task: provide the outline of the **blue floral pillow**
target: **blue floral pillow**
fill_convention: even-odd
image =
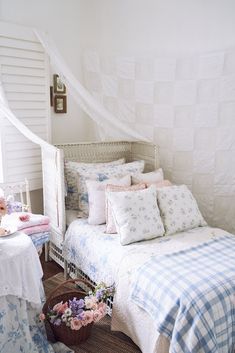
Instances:
[[[108,166],[115,165],[120,165],[124,163],[125,163],[125,159],[121,157],[121,159],[115,161],[104,163],[81,163],[73,161],[65,161],[65,178],[66,192],[66,196],[65,200],[66,208],[67,209],[79,210],[79,198],[77,184],[77,175],[78,173],[88,171],[89,174],[91,170],[98,170],[102,167],[102,170]]]
[[[157,189],[157,194],[158,204],[161,212],[161,216],[164,224],[166,235],[170,235],[175,233],[180,232],[197,227],[202,226],[206,226],[207,224],[201,214],[196,201],[192,194],[185,184],[178,186],[170,186],[162,188]]]

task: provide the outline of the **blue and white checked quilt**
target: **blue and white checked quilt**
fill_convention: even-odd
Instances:
[[[213,239],[207,242],[189,249],[166,255],[154,256],[137,270],[131,289],[131,300],[150,314],[154,320],[158,332],[166,336],[171,341],[170,348],[170,353],[233,353],[235,348],[235,237],[229,235]]]

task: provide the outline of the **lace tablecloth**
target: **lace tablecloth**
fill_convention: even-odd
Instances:
[[[17,232],[12,235],[5,237],[0,237],[0,296],[13,295],[32,303],[38,304],[41,303],[42,291],[42,287],[41,280],[43,273],[37,252],[30,238],[25,234],[21,232]]]
[[[42,301],[44,298],[44,293],[41,279],[43,274],[37,251],[29,237],[22,232],[17,232],[12,235],[5,237],[0,237],[0,353],[55,353],[71,353],[72,351],[61,343],[57,343],[54,345],[49,344],[46,338],[44,324],[39,322],[39,316],[42,306]]]

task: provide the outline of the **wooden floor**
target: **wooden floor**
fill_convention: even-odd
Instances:
[[[63,272],[63,271],[62,267],[57,264],[57,263],[53,261],[45,262],[45,257],[44,252],[43,252],[40,257],[41,264],[43,269],[43,280],[45,280],[57,274],[58,273]]]

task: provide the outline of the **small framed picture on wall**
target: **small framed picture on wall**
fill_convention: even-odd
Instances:
[[[54,93],[65,94],[66,92],[66,87],[61,80],[59,76],[60,75],[54,74],[53,77],[53,81]]]
[[[60,95],[55,95],[54,100],[54,109],[55,113],[67,113],[67,101],[66,96]]]
[[[53,86],[50,86],[50,105],[52,108],[54,103],[53,96]]]

